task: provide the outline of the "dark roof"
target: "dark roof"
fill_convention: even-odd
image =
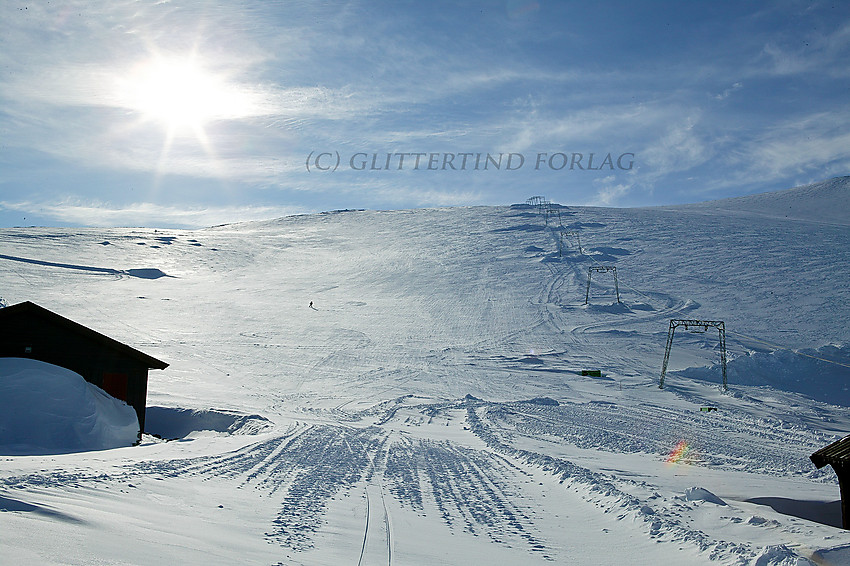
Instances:
[[[20,314],[29,314],[48,320],[73,332],[89,338],[105,347],[119,352],[127,356],[135,359],[145,364],[151,369],[164,369],[170,365],[129,346],[115,340],[31,302],[27,301],[0,309],[0,322],[5,318]]]
[[[843,438],[813,453],[810,458],[818,469],[830,464],[845,464],[850,463],[850,435]]]

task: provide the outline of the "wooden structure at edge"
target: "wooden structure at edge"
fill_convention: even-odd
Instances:
[[[828,465],[832,466],[838,478],[841,497],[842,523],[844,529],[850,529],[850,436],[847,436],[817,451],[810,456],[811,460],[818,469]]]
[[[148,369],[165,369],[168,364],[31,302],[28,301],[0,309],[0,357],[17,357],[34,359],[69,369],[79,374],[87,381],[99,387],[114,397],[123,400],[135,409],[138,417],[141,435],[144,430],[148,373]]]

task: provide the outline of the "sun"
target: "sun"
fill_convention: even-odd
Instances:
[[[158,122],[166,128],[170,137],[188,133],[199,137],[205,126],[213,121],[240,117],[249,113],[250,101],[248,95],[227,82],[226,78],[207,69],[194,57],[179,58],[158,56],[137,65],[119,81],[119,95],[124,106],[140,114],[143,120]]]
[[[148,143],[153,127],[161,130],[162,140],[155,166],[157,180],[171,168],[169,164],[200,163],[197,148],[202,149],[204,167],[216,174],[220,173],[218,152],[226,143],[216,143],[216,137],[227,132],[227,128],[213,127],[216,123],[252,118],[261,114],[262,97],[253,86],[235,81],[235,69],[226,70],[220,65],[212,64],[194,51],[183,56],[152,52],[146,58],[128,66],[121,72],[114,75],[114,95],[117,106],[126,110],[131,120],[125,127],[143,135],[146,139],[140,141],[140,147],[151,147]]]
[[[267,110],[261,87],[235,80],[244,70],[205,59],[196,50],[182,56],[151,50],[146,58],[127,65],[112,75],[112,98],[115,107],[124,109],[126,120],[116,124],[116,131],[131,132],[138,137],[138,146],[142,152],[156,151],[156,137],[161,134],[161,143],[156,156],[148,152],[154,172],[154,190],[158,187],[161,178],[168,172],[203,169],[205,174],[223,178],[228,175],[222,165],[226,160],[219,158],[219,153],[232,147],[230,134],[234,123],[255,118]]]

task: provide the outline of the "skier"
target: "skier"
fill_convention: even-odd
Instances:
[[[309,305],[309,309],[310,307],[312,310],[313,306],[313,301],[310,301]]]

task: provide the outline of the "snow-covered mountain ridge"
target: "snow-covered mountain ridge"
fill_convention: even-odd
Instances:
[[[694,209],[711,210],[723,213],[745,213],[784,219],[809,221],[814,222],[836,224],[845,226],[850,224],[850,176],[843,176],[785,190],[725,199],[683,206],[682,209]]]

